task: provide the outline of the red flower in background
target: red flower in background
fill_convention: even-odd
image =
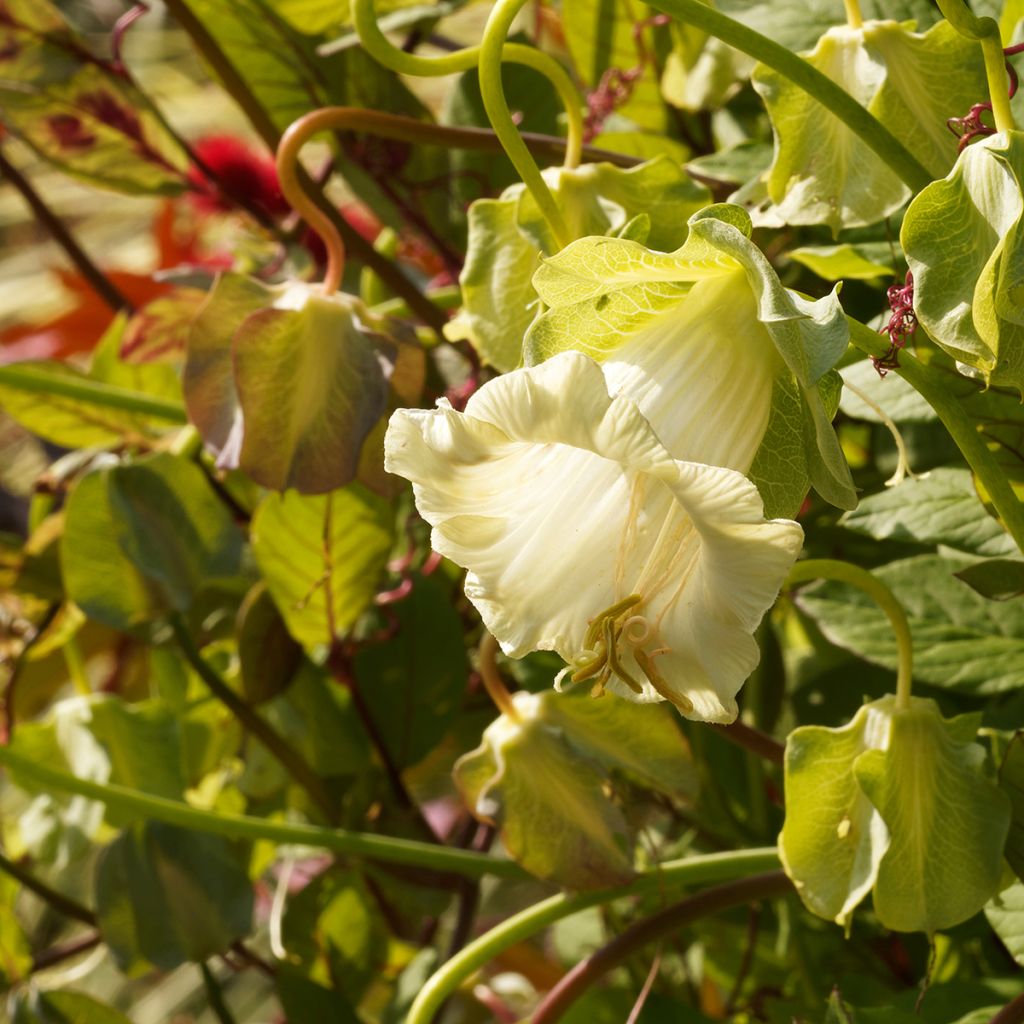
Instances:
[[[195,191],[188,197],[198,213],[228,212],[234,209],[230,196],[235,195],[246,198],[273,218],[285,215],[290,209],[281,191],[273,157],[268,153],[234,136],[226,135],[215,135],[202,138],[192,148],[203,167],[195,166],[189,171],[189,181]],[[203,168],[213,172],[216,180],[209,178]]]

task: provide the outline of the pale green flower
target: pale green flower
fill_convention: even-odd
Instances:
[[[473,396],[461,414],[442,401],[436,410],[398,410],[391,419],[385,442],[386,468],[412,481],[418,510],[433,527],[432,546],[468,570],[465,591],[508,656],[518,657],[537,649],[554,650],[568,663],[572,677],[641,701],[669,699],[689,718],[728,723],[737,713],[735,695],[759,659],[752,633],[774,599],[802,544],[801,526],[789,520],[765,520],[758,489],[737,471],[674,458],[628,392],[612,398],[603,368],[583,353],[569,351],[490,381]],[[681,373],[673,403],[688,402],[695,382]]]

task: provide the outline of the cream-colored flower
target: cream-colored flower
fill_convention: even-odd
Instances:
[[[554,650],[567,662],[572,677],[638,700],[670,699],[688,718],[729,723],[737,713],[735,695],[759,659],[752,633],[774,599],[802,544],[802,528],[788,520],[765,521],[758,489],[736,470],[674,459],[630,397],[611,397],[603,369],[585,354],[569,351],[490,381],[473,396],[461,414],[442,401],[436,410],[398,410],[391,419],[385,442],[386,469],[412,480],[418,510],[433,527],[433,547],[468,570],[465,591],[506,653],[515,658],[537,649]]]

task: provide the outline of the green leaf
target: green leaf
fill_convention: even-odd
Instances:
[[[804,726],[791,733],[786,754],[786,820],[780,840],[780,857],[809,910],[848,926],[852,912],[871,888],[875,912],[882,924],[894,930],[933,932],[956,925],[978,912],[999,887],[1002,853],[1010,819],[1009,801],[985,771],[985,751],[975,740],[979,715],[943,719],[934,701],[915,697],[903,708],[890,696],[863,706],[849,725],[839,730]]]
[[[299,964],[309,979],[331,987],[352,1003],[357,1003],[372,980],[378,977],[387,960],[388,933],[378,914],[376,902],[363,879],[354,872],[330,871],[320,875],[289,901],[282,925],[282,940],[292,959]]]
[[[64,172],[94,185],[128,193],[174,195],[187,188],[187,159],[183,148],[165,126],[146,95],[111,66],[93,58],[83,39],[71,31],[48,0],[7,7],[4,22],[0,27],[0,109],[5,126],[29,145],[37,154]]]
[[[1008,600],[1024,594],[1024,562],[1005,559],[991,559],[968,566],[955,574],[960,579],[978,593],[991,600]]]
[[[820,277],[830,281],[846,279],[867,281],[891,277],[894,273],[891,247],[884,243],[847,243],[829,246],[803,246],[788,251],[789,258],[807,267]]]
[[[256,561],[270,593],[276,603],[292,636],[308,650],[315,650],[342,638],[371,602],[381,579],[392,541],[392,514],[387,503],[356,484],[322,496],[304,496],[293,492],[267,496],[257,509],[251,525],[251,537]]]
[[[237,623],[238,651],[242,689],[247,701],[252,704],[260,704],[282,693],[289,687],[302,660],[301,649],[288,632],[287,627],[265,584],[261,582],[251,589],[239,610]]]
[[[917,317],[937,343],[958,362],[959,368],[989,385],[1003,385],[1024,394],[1024,290],[1021,285],[1021,218],[1024,207],[1018,170],[1024,160],[1024,137],[1018,131],[996,135],[964,150],[949,176],[926,187],[915,199],[905,216],[900,236],[915,283],[914,305]]]
[[[1018,964],[1024,965],[1024,883],[1016,879],[1013,884],[1001,891],[985,908],[985,915],[994,931]]]
[[[392,607],[400,625],[397,634],[384,643],[362,646],[354,658],[355,681],[395,764],[401,769],[417,763],[435,748],[459,714],[469,676],[461,624],[452,603],[451,589],[433,577],[416,579],[409,596]]]
[[[999,773],[999,785],[1009,797],[1011,808],[1011,824],[1005,850],[1006,859],[1019,879],[1024,881],[1024,733],[1018,731],[1007,747]]]
[[[872,745],[884,741],[886,720],[891,716],[894,698],[889,698],[861,707],[849,725],[839,729],[811,726],[798,727],[787,738],[785,760],[786,819],[779,840],[779,853],[786,871],[796,886],[803,903],[814,913],[848,928],[854,910],[874,885],[881,860],[889,846],[889,835],[882,818],[859,787],[853,771],[854,761]]]
[[[898,423],[936,422],[936,416],[933,409],[917,391],[896,373],[889,373],[881,378],[869,358],[842,368],[841,377],[862,392],[894,421]],[[876,410],[848,388],[843,388],[839,407],[848,416],[874,423],[882,423],[883,419]]]
[[[862,499],[857,509],[846,513],[841,520],[841,524],[854,531],[879,540],[891,539],[929,545],[941,544],[978,555],[991,556],[1016,553],[1016,546],[997,520],[988,514],[978,498],[970,471],[957,468],[938,468],[917,479],[908,479],[896,486]],[[1024,574],[1024,562],[1019,569]]]
[[[117,629],[130,631],[163,615],[168,609],[160,588],[137,568],[127,556],[118,539],[118,523],[112,502],[109,471],[98,471],[85,476],[75,487],[67,503],[60,551],[64,587],[69,599],[75,602],[88,617]]]
[[[202,591],[240,573],[243,539],[225,504],[216,495],[202,470],[192,462],[166,454],[159,454],[140,461],[102,471],[106,477],[110,507],[118,543],[135,568],[157,587],[164,603],[179,611],[186,611]]]
[[[891,588],[906,610],[914,644],[914,678],[979,696],[1018,689],[1024,665],[1024,606],[1020,602],[994,603],[977,594],[953,575],[964,568],[964,563],[934,555],[925,555],[895,562],[872,571]],[[797,604],[816,621],[829,640],[876,664],[895,670],[897,662],[897,649],[888,621],[867,597],[842,584],[829,583],[801,593]]]
[[[921,1018],[910,1012],[902,1011],[892,1007],[862,1008],[855,1008],[843,1000],[836,988],[830,995],[828,1008],[824,1020],[824,1024],[920,1024]]]
[[[142,442],[156,438],[182,420],[180,409],[174,404],[160,399],[151,400],[144,394],[117,386],[108,386],[64,363],[40,361],[13,364],[0,368],[0,409],[38,437],[64,447],[80,448]]]
[[[15,911],[16,903],[21,887],[13,878],[6,874],[0,877],[0,978],[6,987],[10,987],[30,974],[33,960],[31,947]]]
[[[19,995],[13,1010],[12,1024],[131,1024],[129,1019],[113,1008],[84,993],[68,990],[56,990],[40,991],[31,989],[26,993]]]
[[[592,699],[583,687],[566,693],[547,691],[540,695],[545,720],[563,730],[567,739],[584,754],[638,785],[684,802],[695,801],[699,785],[698,774],[687,743],[678,725],[675,713],[664,704],[638,704],[613,696],[600,699]]]
[[[520,721],[512,721],[503,715],[486,729],[481,746],[459,759],[453,772],[467,805],[477,817],[500,824],[502,839],[510,854],[535,876],[574,889],[600,888],[628,881],[632,876],[632,841],[625,818],[603,790],[607,777],[601,766],[569,741],[561,728],[546,721],[542,697],[520,691],[514,698]]]
[[[644,17],[626,0],[566,0],[562,10],[562,26],[570,53],[580,78],[591,89],[597,87],[603,74],[611,68],[626,70],[641,66],[641,55],[636,36],[638,19]],[[662,132],[666,122],[665,108],[661,99],[654,62],[650,61],[644,66],[627,101],[617,107],[616,113],[645,129]],[[646,47],[652,40],[649,30],[641,37]]]
[[[387,338],[365,325],[375,323],[356,299],[342,294],[326,297],[300,283],[269,291],[259,285],[231,276],[223,279],[191,330],[184,386],[190,415],[207,442],[220,453],[219,466],[238,467],[263,486],[279,490],[293,487],[306,493],[323,493],[350,482],[356,473],[363,444],[386,409],[388,380],[397,351]]]
[[[466,263],[460,278],[464,307],[444,330],[450,340],[469,339],[487,362],[506,372],[521,363],[523,339],[540,306],[531,280],[545,253],[556,253],[559,248],[531,196],[521,184],[509,187],[498,200],[482,199],[471,205],[469,216],[469,246]],[[548,172],[554,177],[553,190],[573,237],[616,234],[641,213],[648,214],[652,227],[648,242],[654,249],[674,249],[684,241],[686,220],[708,202],[708,193],[668,159],[658,158],[626,170],[604,163]]]
[[[117,962],[124,969],[142,959],[161,969],[170,970],[188,961],[200,962],[224,950],[237,939],[249,933],[252,924],[253,888],[234,846],[222,838],[156,822],[144,822],[126,831],[101,853],[96,869],[95,900],[100,931]]]
[[[933,701],[915,698],[910,708],[893,713],[888,748],[868,750],[853,766],[857,782],[887,824],[891,837],[889,849],[881,863],[873,892],[875,913],[883,925],[894,930],[932,932],[952,927],[977,913],[998,889],[1002,871],[1002,855],[1010,818],[1009,801],[985,772],[985,750],[974,741],[979,716],[966,716],[944,721]]]
[[[330,1021],[334,1024],[360,1024],[360,1020],[348,1000],[336,990],[311,980],[290,964],[283,962],[278,965],[275,980],[277,994],[287,1019],[301,1021]]]
[[[975,41],[963,38],[945,21],[921,35],[896,21],[868,21],[860,29],[842,25],[828,30],[805,60],[839,85],[880,120],[936,177],[947,172],[957,156],[956,138],[945,127],[951,111],[966,112],[986,88],[980,49]],[[772,69],[760,64],[753,73],[753,84],[765,101],[776,135],[775,159],[767,177],[768,194],[776,207],[773,212],[791,224],[828,224],[836,234],[841,228],[874,223],[895,212],[911,195],[905,183],[862,141],[809,94]]]

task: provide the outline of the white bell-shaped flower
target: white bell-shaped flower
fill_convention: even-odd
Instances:
[[[554,650],[567,662],[570,678],[638,700],[670,699],[686,717],[715,722],[731,722],[737,714],[735,695],[759,659],[753,631],[774,599],[803,542],[801,526],[789,520],[766,520],[757,488],[736,470],[674,459],[632,399],[612,396],[603,368],[583,353],[569,351],[492,380],[474,394],[461,414],[442,401],[436,410],[400,410],[393,415],[385,441],[386,468],[412,481],[418,510],[433,527],[433,547],[468,570],[465,591],[506,653],[515,658],[537,649]]]

